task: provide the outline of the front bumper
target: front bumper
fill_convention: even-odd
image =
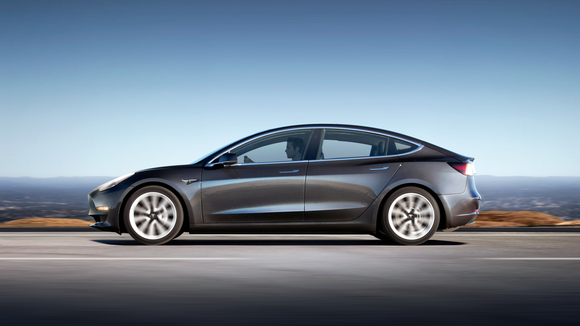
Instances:
[[[121,233],[119,219],[122,200],[122,190],[113,188],[106,191],[100,191],[96,189],[90,192],[88,196],[89,208],[89,214],[95,221],[95,223],[89,226],[100,230]],[[98,207],[109,207],[108,211],[100,211],[96,209]]]

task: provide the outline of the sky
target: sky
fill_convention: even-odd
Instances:
[[[212,151],[245,136],[271,128],[304,123],[339,123],[369,126],[406,134],[474,158],[478,174],[501,176],[578,176],[580,127],[580,1],[412,1],[100,1],[0,1],[0,177],[116,176],[150,167],[190,163]]]

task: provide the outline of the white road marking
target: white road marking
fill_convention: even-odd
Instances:
[[[178,257],[174,258],[168,257],[0,257],[0,261],[209,261],[232,260],[245,260],[248,258],[211,257]]]
[[[580,257],[489,257],[485,258],[474,258],[472,259],[483,260],[488,260],[511,261],[580,261]]]

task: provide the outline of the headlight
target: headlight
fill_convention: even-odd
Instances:
[[[112,180],[102,185],[97,189],[100,191],[104,191],[110,189],[114,187],[126,179],[130,177],[135,174],[134,172],[119,177]]]

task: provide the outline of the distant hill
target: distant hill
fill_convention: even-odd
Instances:
[[[0,177],[0,189],[15,188],[26,188],[30,187],[39,188],[51,188],[55,189],[66,188],[90,188],[89,191],[108,181],[113,179],[116,177],[63,177],[43,178],[21,177]]]
[[[26,218],[69,218],[91,220],[88,215],[88,204],[87,197],[88,193],[100,185],[115,178],[111,177],[68,177],[46,178],[32,178],[28,177],[16,178],[0,177],[0,222],[3,222]]]
[[[576,220],[580,219],[580,177],[505,177],[483,176],[475,175],[476,187],[483,198],[482,211],[534,211],[552,215],[559,217],[565,220]]]
[[[500,177],[484,175],[476,175],[475,177],[477,186],[483,189],[506,193],[514,190],[532,192],[557,191],[563,190],[568,191],[572,190],[575,191],[580,191],[580,177],[507,177]]]

